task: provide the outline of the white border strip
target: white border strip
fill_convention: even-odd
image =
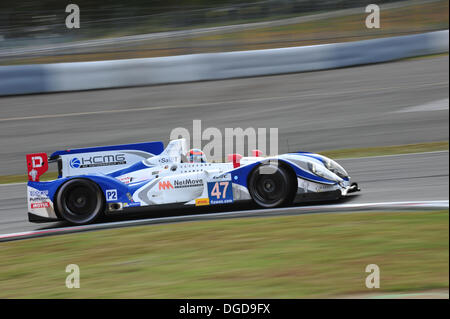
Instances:
[[[32,231],[4,234],[0,234],[0,242],[40,237],[47,236],[105,229],[155,224],[220,219],[247,217],[256,217],[290,215],[296,215],[316,213],[358,212],[378,210],[382,211],[391,210],[449,209],[449,200],[439,200],[437,201],[414,201],[392,202],[349,204],[340,204],[290,207],[274,209],[264,209],[237,211],[228,212],[165,217],[133,220],[95,224],[80,226],[74,226],[58,228],[52,228]]]

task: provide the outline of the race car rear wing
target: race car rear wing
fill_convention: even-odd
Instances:
[[[145,142],[147,143],[126,144],[109,146],[85,148],[57,151],[51,154],[48,158],[46,153],[27,154],[28,179],[31,181],[39,181],[39,177],[48,170],[48,163],[54,162],[58,163],[58,178],[70,176],[97,173],[101,173],[106,174],[113,171],[124,168],[133,164],[161,153],[164,149],[163,142]]]
[[[48,163],[47,154],[45,153],[37,153],[33,154],[26,154],[28,180],[31,181],[39,181],[39,177],[43,174],[48,170]]]

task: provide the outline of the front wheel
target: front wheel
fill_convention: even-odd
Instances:
[[[98,185],[91,181],[86,179],[72,179],[62,185],[57,194],[56,201],[57,210],[63,219],[77,225],[86,224],[92,222],[99,217],[103,213],[105,205],[104,197]]]
[[[281,166],[273,163],[266,164],[263,164],[255,168],[255,169],[251,174],[248,183],[248,188],[251,196],[255,203],[260,206],[266,208],[273,208],[289,204],[292,202],[295,189],[293,183],[293,179],[287,170]]]

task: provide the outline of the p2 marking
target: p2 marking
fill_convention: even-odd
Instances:
[[[109,189],[111,190],[106,190],[106,201],[117,201],[117,190],[115,189]]]

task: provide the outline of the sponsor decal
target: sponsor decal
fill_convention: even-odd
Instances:
[[[27,154],[26,157],[27,165],[28,177],[29,175],[28,180],[33,181],[39,181],[39,177],[43,174],[48,170],[48,166],[47,157],[46,153],[38,153],[36,154]]]
[[[217,176],[213,176],[212,179],[212,180],[223,181],[231,181],[231,174],[229,173],[226,174]]]
[[[132,180],[132,178],[130,177],[121,177],[123,178],[119,178],[119,181],[124,182],[122,183],[129,184]]]
[[[325,192],[327,191],[334,190],[334,185],[316,185],[315,188],[316,192]]]
[[[47,201],[49,200],[48,195],[48,190],[34,190],[34,189],[28,191],[29,202],[31,203],[31,208],[40,208],[49,207],[49,203]],[[46,205],[48,206],[43,206]]]
[[[137,207],[141,205],[141,204],[137,202],[133,202],[131,203],[123,203],[123,207]]]
[[[109,154],[111,155],[106,155],[86,156],[79,158],[76,157],[71,159],[69,164],[71,168],[86,168],[106,166],[122,165],[127,163],[125,158],[125,154]]]
[[[38,174],[37,170],[33,169],[32,169],[29,174],[32,180],[32,181],[36,181],[37,176]]]
[[[209,198],[198,198],[196,199],[195,200],[195,205],[197,206],[201,206],[210,205]]]
[[[174,187],[177,188],[196,187],[203,186],[203,180],[201,179],[197,179],[185,178],[187,179],[179,180],[175,180],[174,183]]]
[[[48,202],[39,202],[37,203],[31,203],[31,209],[46,208],[50,207],[50,203]]]
[[[160,181],[159,184],[159,190],[173,189],[174,188],[170,181]]]
[[[118,197],[117,194],[117,190],[115,189],[110,189],[105,191],[106,197],[106,201],[117,201]]]
[[[210,204],[225,204],[232,203],[233,201],[232,183],[229,181],[218,181],[214,182],[209,182],[207,183],[208,189],[208,197],[209,195]]]
[[[332,191],[336,189],[335,185],[327,185],[319,184],[312,182],[300,179],[298,181],[298,187],[300,188],[300,192],[321,192]]]
[[[79,159],[75,157],[76,158],[72,158],[69,165],[70,165],[71,168],[79,168],[81,164],[80,160]]]
[[[32,167],[34,168],[38,168],[43,167],[44,160],[42,156],[32,156],[31,159],[32,163]]]
[[[159,160],[160,163],[163,164],[177,162],[178,158],[176,157],[161,157]]]
[[[48,197],[48,190],[30,190],[29,193],[30,197]]]
[[[182,188],[196,187],[203,186],[203,180],[201,179],[196,179],[187,178],[183,179],[175,180],[173,182],[169,181],[160,181],[159,184],[159,190],[177,189]]]

